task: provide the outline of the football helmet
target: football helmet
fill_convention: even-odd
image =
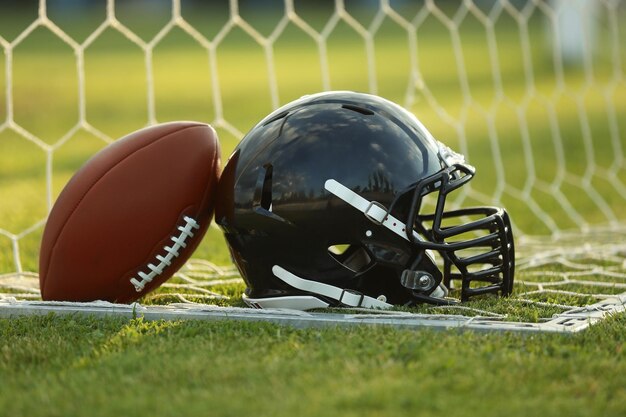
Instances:
[[[445,210],[447,195],[468,182],[476,171],[462,156],[435,139],[414,115],[388,100],[373,95],[343,91],[336,91],[305,96],[278,109],[259,122],[239,143],[223,170],[218,188],[216,219],[223,231],[233,259],[247,285],[243,299],[248,305],[258,308],[287,308],[303,310],[330,307],[359,307],[380,308],[421,303],[449,304],[487,293],[507,295],[512,291],[514,272],[514,244],[510,220],[504,208],[482,207]]]

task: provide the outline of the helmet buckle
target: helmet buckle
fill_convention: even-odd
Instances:
[[[339,298],[338,301],[342,304],[355,307],[359,307],[363,305],[362,304],[364,298],[364,294],[360,292],[354,290],[348,289],[343,289]],[[347,296],[345,300],[344,301],[344,296]]]
[[[375,201],[371,201],[368,205],[364,211],[364,214],[369,220],[378,225],[382,225],[386,219],[389,213],[384,205]]]

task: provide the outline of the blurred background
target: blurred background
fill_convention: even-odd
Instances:
[[[230,1],[148,0],[86,0],[0,1],[0,253],[0,274],[37,270],[38,246],[48,212],[65,183],[89,157],[112,141],[146,125],[174,120],[197,120],[211,123],[219,132],[224,162],[241,137],[258,121],[275,108],[302,95],[329,89],[345,89],[379,94],[408,108],[443,142],[463,154],[479,171],[471,185],[456,196],[454,205],[488,204],[503,205],[510,211],[518,236],[558,236],[567,231],[623,230],[626,197],[624,153],[626,142],[626,0],[468,0],[464,1],[358,0],[234,0]],[[230,264],[219,230],[211,229],[197,255],[221,265]]]

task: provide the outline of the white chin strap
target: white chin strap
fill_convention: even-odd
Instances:
[[[397,219],[386,211],[388,210],[381,204],[374,201],[369,201],[340,183],[333,179],[330,179],[325,182],[325,189],[361,212],[372,221],[385,227],[404,239],[408,241],[405,223]],[[423,241],[423,238],[413,230],[413,235],[416,240]]]
[[[280,266],[274,264],[272,271],[275,276],[289,285],[300,290],[319,295],[338,301],[344,306],[370,308],[387,309],[393,307],[393,305],[379,299],[371,297],[350,289],[344,289],[327,284],[302,278],[286,270]]]
[[[286,270],[280,266],[274,264],[272,271],[275,276],[292,287],[308,292],[312,294],[321,295],[325,297],[339,302],[344,306],[365,308],[386,309],[393,307],[393,305],[386,302],[385,300],[371,297],[350,289],[344,289],[327,284],[302,278]],[[283,296],[279,297],[257,298],[251,298],[244,294],[242,297],[245,303],[251,307],[259,309],[266,309],[270,308],[279,309],[307,310],[319,308],[329,308],[330,304],[313,295]],[[434,297],[445,297],[447,293],[440,284],[430,295]]]

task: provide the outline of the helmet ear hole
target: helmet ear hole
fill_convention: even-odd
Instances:
[[[368,252],[362,246],[345,243],[338,243],[328,247],[328,253],[333,259],[354,273],[358,273],[368,268],[372,263],[372,259]]]
[[[271,211],[272,205],[272,188],[273,166],[270,164],[265,164],[258,177],[253,202],[253,206],[257,207],[261,207],[267,211]]]

